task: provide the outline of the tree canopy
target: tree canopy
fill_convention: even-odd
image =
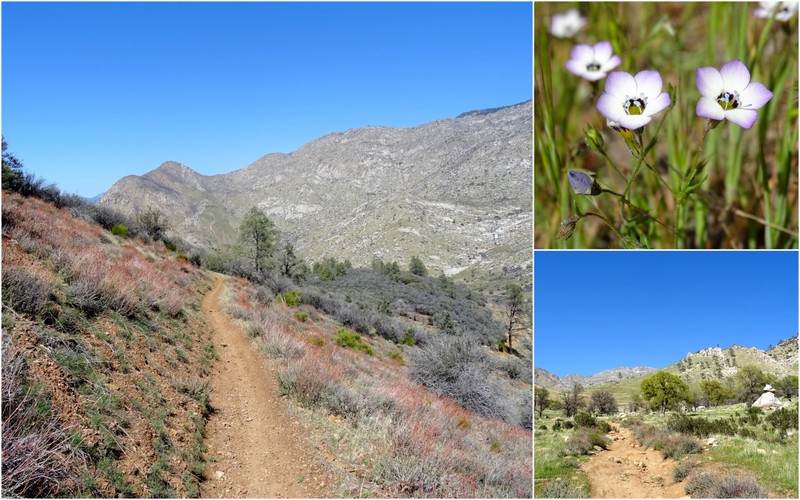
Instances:
[[[641,383],[640,389],[643,398],[650,402],[651,408],[658,408],[662,414],[679,402],[688,398],[689,392],[687,384],[677,376],[663,371],[658,371],[655,374],[645,378]]]
[[[272,256],[279,236],[278,232],[273,222],[268,218],[266,214],[256,207],[252,207],[245,216],[240,226],[240,231],[239,242],[244,252],[251,261],[256,272],[259,273],[266,269],[268,261]]]
[[[717,380],[705,380],[700,383],[700,386],[703,393],[707,397],[710,404],[717,406],[729,399],[735,397],[735,393],[730,389]]]

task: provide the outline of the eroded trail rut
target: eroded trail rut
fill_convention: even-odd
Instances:
[[[206,468],[207,479],[201,487],[201,496],[218,498],[231,497],[286,498],[331,497],[331,478],[302,439],[302,430],[285,409],[285,403],[280,397],[273,373],[241,329],[224,312],[219,300],[225,284],[224,276],[216,276],[213,289],[203,300],[202,309],[213,329],[214,343],[220,359],[215,363],[210,398],[212,413],[206,426],[207,463]]]
[[[590,484],[590,498],[681,498],[686,496],[683,483],[675,483],[672,477],[672,472],[678,462],[671,459],[664,459],[658,451],[644,448],[640,445],[631,431],[613,423],[614,431],[608,435],[613,439],[607,450],[600,451],[580,467],[587,473]]]

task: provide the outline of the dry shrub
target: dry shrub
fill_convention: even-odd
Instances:
[[[24,268],[5,264],[2,271],[2,283],[3,301],[6,306],[19,313],[26,313],[34,315],[40,314],[48,302],[51,292],[51,288],[48,282],[42,277]]]
[[[319,365],[313,361],[303,360],[301,362],[292,364],[278,371],[277,378],[281,394],[292,397],[308,407],[321,406],[333,389],[332,383],[321,373]]]
[[[510,422],[513,413],[503,396],[504,392],[490,381],[489,372],[491,367],[488,357],[481,349],[468,339],[439,336],[432,339],[422,348],[415,351],[412,355],[412,367],[410,378],[428,387],[438,394],[450,397],[466,407],[486,416],[505,419]]]
[[[593,450],[594,446],[598,446],[604,449],[608,446],[609,441],[601,432],[594,428],[581,427],[577,429],[569,438],[566,444],[568,453],[572,455],[577,455],[588,454],[589,451]]]
[[[685,492],[695,498],[766,498],[768,493],[765,489],[760,486],[756,480],[750,477],[733,475],[720,476],[714,473],[707,472],[695,475],[690,477],[685,487]]]

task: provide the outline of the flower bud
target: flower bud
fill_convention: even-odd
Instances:
[[[573,215],[568,219],[562,222],[559,228],[558,234],[556,236],[556,240],[569,240],[573,234],[578,222],[580,221],[580,217]]]
[[[600,153],[604,152],[604,140],[600,132],[590,125],[585,132],[585,136],[586,144],[593,150]]]
[[[602,191],[602,189],[593,177],[585,172],[570,170],[569,173],[569,181],[575,193],[581,195],[587,195],[594,196],[599,195]]]

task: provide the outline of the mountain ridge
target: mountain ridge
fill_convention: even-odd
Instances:
[[[741,366],[756,365],[767,374],[777,377],[798,374],[798,337],[794,336],[781,340],[766,351],[755,347],[732,346],[724,349],[718,346],[705,348],[694,352],[690,352],[680,360],[661,368],[640,367],[630,368],[624,367],[606,370],[587,376],[571,374],[561,377],[541,368],[534,368],[534,382],[538,386],[557,391],[569,390],[576,382],[586,386],[591,386],[639,377],[661,370],[677,375],[689,383],[697,383],[706,380],[733,378]],[[641,369],[644,373],[634,374],[636,369]],[[623,376],[613,377],[618,370]]]
[[[470,268],[490,274],[524,277],[529,265],[530,227],[532,223],[532,194],[529,179],[532,172],[532,101],[485,112],[479,110],[409,128],[367,127],[326,134],[289,153],[268,153],[245,167],[223,174],[205,176],[178,162],[167,162],[141,176],[126,176],[112,186],[99,201],[130,215],[154,207],[165,213],[175,235],[193,245],[218,249],[235,242],[241,218],[253,205],[262,209],[305,257],[348,259],[357,265],[368,265],[374,257],[405,264],[411,256],[417,255],[432,269],[452,276]]]

